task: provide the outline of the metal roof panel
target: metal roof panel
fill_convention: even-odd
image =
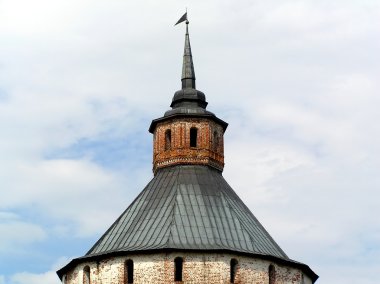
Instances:
[[[160,169],[142,192],[89,251],[86,256],[98,255],[118,251],[135,251],[168,248],[193,249],[226,249],[239,252],[257,253],[289,259],[223,178],[221,172],[210,167],[197,165],[181,165]]]

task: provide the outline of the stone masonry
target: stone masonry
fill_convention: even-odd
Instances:
[[[178,252],[174,253],[142,254],[131,254],[131,255],[106,258],[104,260],[89,262],[85,262],[79,265],[65,275],[63,283],[68,284],[85,284],[84,269],[87,265],[90,269],[91,284],[127,284],[124,279],[125,271],[125,262],[129,259],[133,260],[134,264],[134,284],[159,284],[175,283],[220,284],[225,284],[230,283],[230,263],[231,259],[236,259],[238,263],[237,272],[234,283],[269,284],[269,278],[268,267],[273,264],[275,271],[275,284],[311,284],[312,281],[298,269],[282,265],[266,260],[251,257],[220,253],[193,253],[189,252],[183,253]],[[174,259],[177,257],[183,257],[183,282],[174,282]]]

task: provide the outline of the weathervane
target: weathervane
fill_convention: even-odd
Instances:
[[[175,25],[176,25],[182,22],[186,21],[187,26],[189,23],[187,16],[187,9],[186,7],[186,11],[184,15],[177,21]]]

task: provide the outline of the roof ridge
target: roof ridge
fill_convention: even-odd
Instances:
[[[236,193],[234,192],[236,194],[236,198],[242,202],[237,203],[240,205],[243,205],[245,210],[238,210],[240,211],[245,215],[248,213],[250,217],[251,218],[255,221],[255,225],[260,227],[261,231],[264,233],[265,237],[269,239],[271,243],[271,245],[275,246],[277,250],[279,250],[282,255],[280,256],[282,257],[289,258],[286,254],[270,235],[268,232],[254,215],[244,203],[240,199]],[[239,221],[244,227],[252,242],[252,232],[250,232],[249,227],[251,227],[246,224],[247,220],[242,219],[238,214],[236,214]],[[234,211],[237,209],[237,205],[233,203],[235,203],[233,199],[227,198],[226,198],[228,205],[236,208],[232,210]],[[259,250],[261,251],[261,250],[258,246],[257,248],[257,242],[253,240],[252,244],[256,244],[254,247]],[[263,236],[256,235],[265,242],[267,242],[266,240],[261,237]],[[263,251],[263,253],[267,253],[265,252]]]
[[[85,255],[89,255],[93,249],[97,247],[103,240],[108,234],[113,228],[114,230],[115,225],[119,223],[119,222],[126,213],[140,198],[144,193],[145,191],[151,184],[154,180],[154,177],[153,177],[146,186],[135,198],[131,203],[119,216],[111,225],[106,231],[98,240],[87,252]]]

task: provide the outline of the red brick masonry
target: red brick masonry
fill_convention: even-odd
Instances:
[[[153,170],[155,173],[157,169],[178,164],[191,164],[208,165],[213,167],[222,171],[224,166],[224,153],[223,130],[222,126],[213,121],[206,118],[175,118],[158,124],[154,131]],[[190,147],[190,128],[197,128],[197,147]],[[164,145],[169,143],[165,140],[167,139],[165,134],[168,129],[171,133],[171,142],[169,147]]]

